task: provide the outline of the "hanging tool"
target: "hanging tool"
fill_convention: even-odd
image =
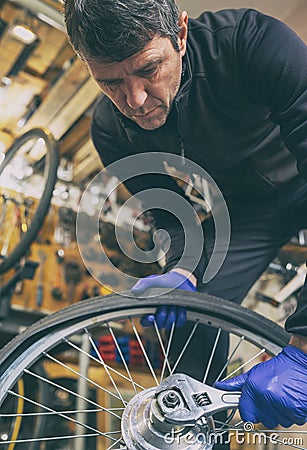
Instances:
[[[27,232],[29,227],[31,223],[31,211],[33,207],[34,200],[30,198],[24,198],[20,205],[20,221],[21,235]]]
[[[55,285],[52,290],[51,293],[52,297],[56,300],[62,300],[63,296],[62,281],[63,276],[63,272],[64,254],[65,254],[63,249],[59,249],[56,253],[56,255],[58,267],[56,275],[56,280]]]
[[[25,200],[20,202],[19,207],[19,227],[20,239],[22,239],[24,234],[28,231],[28,224],[27,222],[29,209],[28,211],[28,202]],[[15,294],[20,295],[21,295],[23,290],[24,280],[20,280],[16,285],[15,290]],[[25,255],[21,258],[20,263],[23,266],[30,252],[29,248]]]
[[[23,201],[20,205],[19,215],[20,223],[20,235],[22,239],[22,235],[28,231],[27,216],[27,207],[25,203]]]
[[[44,278],[44,264],[47,258],[46,254],[41,250],[40,249],[38,253],[40,260],[40,264],[38,274],[38,280],[36,298],[36,306],[41,307],[43,302],[44,288],[43,284]]]
[[[53,288],[51,292],[52,297],[56,300],[62,300],[63,296],[63,292],[61,288],[61,283],[62,271],[60,267],[58,267],[56,274],[55,286]]]
[[[82,290],[81,296],[81,300],[85,300],[91,297],[89,290],[89,285],[87,284],[85,284]]]
[[[82,273],[80,265],[76,260],[72,259],[69,259],[65,264],[65,279],[67,286],[67,298],[70,303],[74,302],[75,296],[75,288],[77,284],[81,281]]]
[[[1,205],[0,220],[1,227],[4,222],[4,218],[5,220],[6,214],[7,206],[9,202],[9,197],[7,195],[3,194],[1,195],[2,199]]]
[[[5,258],[7,255],[8,250],[11,239],[15,230],[15,228],[18,222],[19,214],[19,210],[15,203],[14,206],[13,219],[11,224],[10,224],[0,253],[1,257]]]
[[[20,295],[21,295],[23,290],[24,280],[19,280],[16,284],[15,291],[14,289],[15,294]],[[25,256],[20,259],[19,264],[20,266],[24,266],[27,258],[27,256]]]
[[[18,268],[14,275],[5,285],[0,287],[0,319],[7,318],[9,314],[10,310],[10,304],[13,293],[17,282],[24,279],[33,279],[38,264],[37,262],[26,260],[24,266]]]

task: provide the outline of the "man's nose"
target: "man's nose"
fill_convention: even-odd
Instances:
[[[148,96],[143,82],[142,81],[134,80],[129,83],[126,88],[126,102],[131,109],[136,110],[140,108],[144,105],[146,100]]]

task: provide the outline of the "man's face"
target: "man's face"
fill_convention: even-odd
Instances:
[[[87,62],[90,72],[106,96],[113,102],[123,115],[134,121],[143,129],[152,130],[160,127],[165,123],[173,101],[178,91],[181,79],[182,59],[185,53],[185,41],[179,40],[180,51],[176,51],[168,38],[162,37],[155,37],[138,53],[120,62],[108,63],[93,61]]]

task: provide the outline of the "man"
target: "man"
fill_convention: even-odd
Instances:
[[[305,44],[283,23],[250,9],[230,10],[202,14],[197,20],[189,19],[186,12],[179,13],[173,0],[66,0],[65,10],[68,35],[76,51],[84,61],[105,95],[98,103],[93,116],[92,137],[100,157],[106,166],[127,156],[149,152],[165,152],[182,156],[183,166],[187,159],[197,163],[211,175],[224,195],[230,213],[231,231],[229,250],[221,268],[210,281],[203,283],[203,276],[214,247],[214,224],[212,220],[205,221],[205,246],[202,258],[196,268],[189,255],[178,265],[184,246],[182,229],[173,214],[153,208],[151,212],[155,228],[166,228],[171,238],[171,245],[167,253],[164,275],[141,279],[132,289],[137,295],[154,286],[174,287],[194,291],[197,283],[198,290],[240,303],[250,288],[279,250],[298,230],[307,226],[307,53]],[[307,287],[302,290],[296,312],[287,320],[286,329],[293,334],[289,345],[275,358],[257,366],[245,375],[216,385],[224,389],[242,389],[240,410],[243,420],[263,423],[268,427],[302,425],[307,421]],[[158,187],[183,195],[181,190],[170,176],[153,173],[130,179],[124,182],[132,194]],[[166,313],[163,309],[157,312],[156,320],[167,327],[176,320],[179,325],[184,321],[184,311]]]

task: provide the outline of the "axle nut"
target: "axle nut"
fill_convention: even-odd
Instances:
[[[163,400],[163,404],[169,408],[176,408],[180,403],[180,398],[176,392],[174,391],[169,391],[164,396],[162,402]]]

